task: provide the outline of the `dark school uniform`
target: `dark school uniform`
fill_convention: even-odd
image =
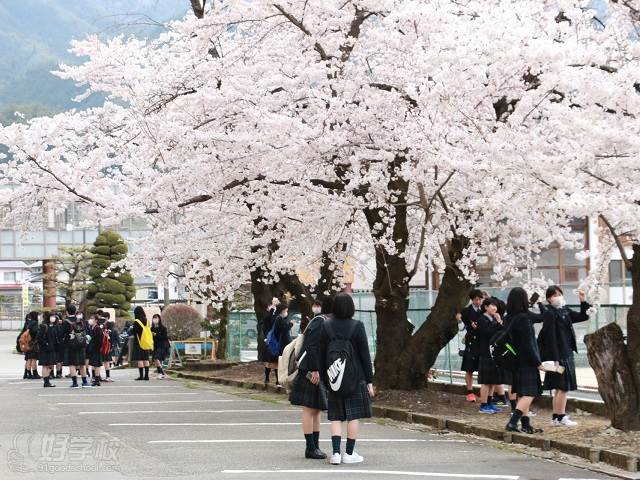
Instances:
[[[477,321],[483,314],[481,307],[476,310],[474,304],[470,304],[462,310],[461,315],[466,330],[465,339],[465,348],[462,361],[461,370],[465,372],[475,372],[479,370],[479,358],[477,350],[476,339],[477,333],[472,324],[477,322]]]
[[[270,349],[266,341],[266,336],[273,327],[273,323],[271,326],[265,333],[265,342],[263,348],[263,353],[262,357],[264,362],[271,363],[277,363],[279,357],[282,353],[285,347],[291,342],[290,331],[292,326],[289,320],[280,316],[276,316],[274,321],[275,323],[275,328],[274,332],[278,339],[280,344],[279,351],[274,354]]]
[[[34,320],[28,320],[23,327],[18,338],[27,330],[29,330],[31,336],[32,342],[32,349],[28,352],[24,352],[24,360],[37,360],[39,357],[39,351],[38,353],[39,346],[37,341],[37,337],[39,328],[38,326],[38,322]]]
[[[168,357],[170,348],[168,337],[167,328],[163,325],[152,325],[151,330],[153,335],[154,341],[153,360],[159,360],[160,362],[164,361]]]
[[[476,337],[479,359],[479,367],[478,382],[482,385],[502,385],[504,376],[501,369],[497,367],[490,355],[490,340],[501,328],[494,317],[484,314],[477,320],[478,329]]]
[[[38,364],[41,366],[53,366],[57,360],[57,354],[59,339],[57,325],[53,324],[48,325],[43,323],[38,330],[37,339],[39,347],[39,351]]]
[[[350,421],[358,419],[372,417],[372,402],[366,385],[373,382],[373,371],[367,336],[364,326],[360,321],[352,319],[331,319],[326,322],[322,330],[321,347],[321,358],[325,359],[328,346],[331,340],[327,327],[329,323],[335,335],[345,338],[352,332],[350,338],[356,357],[354,361],[359,360],[358,377],[354,393],[349,397],[345,398],[336,394],[331,388],[327,388],[328,394],[328,420],[333,421]],[[325,364],[321,371],[327,386],[329,383]]]
[[[102,343],[103,331],[100,325],[94,325],[90,331],[91,339],[87,347],[87,357],[89,360],[89,365],[93,367],[97,368],[101,367],[104,361],[104,358],[100,351]]]
[[[132,350],[131,354],[130,361],[148,361],[151,351],[142,349],[140,345],[139,340],[141,336],[143,331],[142,327],[138,321],[134,321],[133,326],[132,324],[133,335]],[[146,320],[147,324],[149,324],[149,320]]]
[[[70,343],[70,338],[74,330],[74,326],[80,321],[74,316],[70,316],[61,324],[61,335],[64,341],[64,349],[63,366],[80,366],[84,365],[86,354],[86,347],[77,348],[72,346]],[[83,321],[81,324],[82,331],[85,329]]]
[[[520,396],[536,397],[542,395],[542,384],[539,371],[537,367],[542,363],[533,325],[536,317],[529,312],[523,312],[512,316],[508,316],[508,321],[513,324],[510,329],[515,349],[518,353],[518,365],[513,374],[513,380],[512,391]]]
[[[543,386],[544,390],[553,390],[572,391],[577,390],[577,383],[574,358],[574,352],[577,353],[577,345],[576,336],[573,324],[589,320],[588,310],[591,306],[586,302],[582,302],[580,312],[576,312],[565,307],[559,309],[552,306],[546,306],[543,316],[543,327],[538,338],[538,342],[542,360],[557,362],[566,369],[562,374],[554,372],[546,372]]]
[[[318,385],[314,385],[307,377],[307,373],[316,371],[321,373],[324,362],[320,356],[323,326],[326,316],[322,315],[318,315],[311,320],[304,333],[304,339],[301,351],[301,357],[304,356],[300,361],[298,369],[298,374],[292,386],[289,396],[289,400],[292,405],[305,407],[323,411],[327,410],[327,393],[325,385],[322,381]]]

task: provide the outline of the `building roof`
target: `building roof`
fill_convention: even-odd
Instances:
[[[0,261],[0,269],[15,268],[25,269],[29,267],[28,266],[25,262],[21,261]]]

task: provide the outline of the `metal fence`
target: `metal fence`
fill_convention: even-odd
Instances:
[[[12,299],[9,301],[0,301],[0,330],[19,330],[23,328],[25,315],[31,311],[42,311],[42,306],[41,302],[33,303],[23,306],[22,302],[17,302]]]

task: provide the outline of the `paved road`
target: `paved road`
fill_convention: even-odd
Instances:
[[[366,458],[360,466],[331,466],[324,462],[301,459],[304,444],[300,432],[299,411],[268,395],[197,383],[172,380],[153,380],[142,385],[133,381],[136,371],[124,370],[114,372],[115,383],[92,389],[72,390],[66,388],[69,380],[57,381],[56,389],[43,389],[39,381],[16,380],[22,367],[20,357],[9,353],[15,334],[0,333],[0,479],[84,478],[98,479],[140,478],[213,478],[222,480],[359,478],[388,479],[402,477],[486,479],[605,479],[610,477],[495,447],[490,443],[454,435],[436,434],[372,422],[365,425],[356,449]],[[329,451],[328,425],[323,424],[323,450]],[[49,476],[43,473],[44,468],[55,469]]]

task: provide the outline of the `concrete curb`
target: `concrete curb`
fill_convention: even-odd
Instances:
[[[474,425],[466,422],[445,417],[415,412],[406,409],[377,406],[373,406],[373,416],[379,418],[387,418],[395,421],[425,425],[440,430],[447,430],[463,434],[469,434],[507,443],[513,443],[548,451],[553,449],[563,453],[579,457],[594,463],[600,462],[630,472],[638,472],[640,467],[640,456],[629,453],[603,449],[546,438],[542,436],[508,432],[500,429]],[[203,381],[212,383],[232,386],[245,389],[263,391],[279,394],[286,394],[286,390],[280,386],[259,383],[219,377],[211,377],[168,370],[180,378]],[[452,393],[459,393],[446,388],[442,390]]]

